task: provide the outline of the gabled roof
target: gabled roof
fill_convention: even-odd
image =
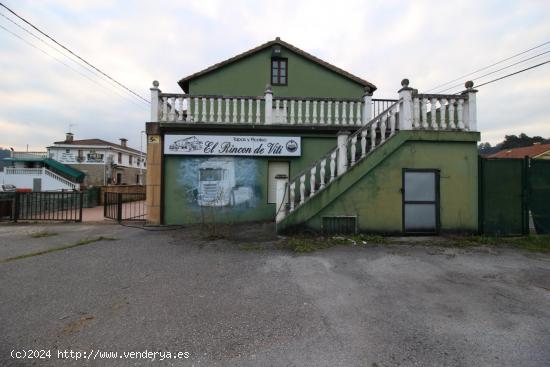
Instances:
[[[127,146],[125,147],[119,144],[112,143],[101,139],[82,139],[80,140],[73,140],[72,142],[62,141],[54,142],[54,145],[71,145],[94,146],[108,146],[124,150],[133,152],[140,155],[140,151]]]
[[[532,158],[537,157],[545,153],[550,152],[550,144],[536,144],[526,147],[515,148],[509,149],[505,149],[493,154],[489,155],[488,158],[524,158],[526,155]]]
[[[303,57],[328,69],[365,87],[370,89],[373,93],[377,88],[375,85],[344,70],[337,67],[310,54],[284,41],[283,42],[278,36],[276,39],[268,42],[221,62],[213,65],[203,70],[183,78],[178,82],[179,86],[185,91],[188,92],[189,86],[189,81],[229,64],[235,62],[274,45],[280,45]]]

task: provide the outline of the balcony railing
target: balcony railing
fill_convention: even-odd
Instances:
[[[15,151],[11,153],[13,159],[14,158],[24,159],[35,158],[47,158],[48,156],[48,152],[21,152]]]
[[[152,108],[151,121],[158,122],[192,123],[201,124],[247,124],[270,125],[274,124],[295,125],[327,125],[362,126],[372,119],[376,115],[397,101],[389,99],[372,99],[371,94],[366,94],[361,98],[356,99],[350,98],[287,97],[274,96],[269,86],[263,96],[233,96],[211,95],[198,95],[163,93],[158,88],[158,84],[154,83],[154,88],[151,88],[152,96]]]

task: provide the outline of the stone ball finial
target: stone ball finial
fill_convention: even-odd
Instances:
[[[267,85],[266,83],[265,91],[268,92],[272,92],[272,86],[268,83]]]
[[[474,85],[473,81],[469,80],[471,81],[467,81],[465,84],[465,86],[467,89],[471,89],[475,86]]]
[[[155,88],[158,88],[160,84],[157,80],[154,80],[153,83],[152,83]]]
[[[405,80],[404,78],[401,82],[401,86],[405,88],[407,88],[409,85],[409,80],[405,78]]]

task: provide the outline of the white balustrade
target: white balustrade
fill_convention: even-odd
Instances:
[[[257,99],[256,102],[256,123],[259,124],[261,120],[260,121],[261,117],[260,104],[260,99]]]
[[[326,158],[324,159],[322,159],[320,165],[320,190],[324,189],[325,185],[325,178],[326,173],[325,169],[326,165]]]
[[[335,150],[331,153],[330,158],[330,182],[332,182],[335,178],[336,164],[337,150]]]
[[[437,119],[437,106],[436,108],[437,99],[432,97],[430,104],[431,104],[431,109],[430,113],[431,121],[431,128],[434,130],[438,130]]]
[[[427,129],[429,126],[427,120],[427,109],[428,99],[426,98],[422,98],[421,101],[421,112],[422,124],[422,128]]]
[[[305,174],[300,177],[300,184],[299,188],[300,194],[300,205],[304,203],[305,201],[305,182],[306,176]]]
[[[290,203],[290,211],[293,211],[295,206],[295,183],[293,182],[290,186],[290,191],[289,195]]]
[[[463,99],[460,99],[456,102],[458,103],[457,110],[457,125],[458,129],[463,130],[465,126],[464,127],[463,116],[463,106],[464,102]]]
[[[315,189],[316,180],[316,176],[317,166],[315,165],[311,168],[310,173],[310,196],[314,194],[315,194],[316,188]]]
[[[455,99],[453,98],[452,97],[449,101],[449,127],[452,129],[456,129],[455,120]]]
[[[374,150],[376,146],[376,130],[378,122],[378,119],[371,124],[371,144],[370,151]]]
[[[317,113],[317,101],[313,101],[313,109],[312,113],[313,113],[312,117],[312,121],[310,121],[314,124],[318,124]]]
[[[238,99],[234,98],[232,100],[232,123],[237,123],[238,119],[237,104],[237,100]]]
[[[310,122],[310,102],[311,101],[307,100],[305,102],[305,115],[304,122],[305,124],[309,124]]]
[[[440,101],[440,125],[441,129],[445,130],[447,128],[446,121],[446,116],[447,100],[446,98],[442,98]]]
[[[357,135],[354,135],[351,140],[351,146],[350,150],[351,158],[351,166],[353,166],[355,164],[356,160],[356,151],[357,139]]]
[[[368,133],[368,129],[365,129],[361,131],[361,158],[364,158],[366,155],[367,137]]]

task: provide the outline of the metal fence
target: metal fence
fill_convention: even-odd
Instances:
[[[489,235],[520,235],[529,233],[529,213],[531,215],[535,229],[538,234],[550,234],[550,161],[526,158],[522,159],[480,159],[479,221],[480,232]]]
[[[146,219],[146,193],[136,193],[104,192],[104,217],[107,218],[119,221],[142,221]]]
[[[83,192],[16,192],[14,193],[3,193],[0,196],[0,220],[21,221],[67,221],[82,222],[82,214]]]

